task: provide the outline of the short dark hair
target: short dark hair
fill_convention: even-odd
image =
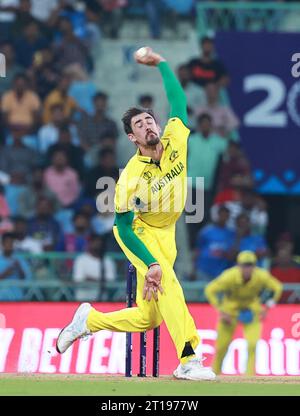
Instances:
[[[231,139],[229,140],[228,141],[228,147],[231,146],[235,147],[239,149],[241,149],[241,144],[238,142]]]
[[[18,72],[13,78],[13,82],[18,81],[16,80],[22,79],[26,82],[28,82],[28,78],[26,74],[27,73],[22,72]]]
[[[98,152],[98,158],[102,158],[108,155],[112,155],[115,156],[115,150],[110,147],[105,147],[101,148]]]
[[[67,73],[61,73],[58,78],[57,87],[62,82],[67,79],[70,83],[71,81],[71,76]]]
[[[58,109],[62,110],[62,112],[64,108],[63,104],[59,103],[55,103],[51,105],[50,106],[50,111],[51,113]]]
[[[182,64],[181,64],[177,66],[177,71],[184,69],[190,70],[189,69],[189,65],[185,63],[184,63]]]
[[[24,29],[25,31],[28,27],[32,26],[36,26],[39,30],[40,27],[37,21],[36,21],[32,19],[33,20],[28,21],[25,25]]]
[[[72,217],[72,221],[75,222],[77,218],[82,217],[86,219],[88,221],[90,220],[88,216],[86,214],[79,211],[80,212],[75,212]]]
[[[200,44],[202,45],[207,42],[214,43],[214,38],[210,36],[206,36],[208,35],[204,36],[200,39]]]
[[[89,237],[89,242],[97,241],[98,240],[102,242],[104,245],[104,238],[100,235],[95,233],[91,233]]]
[[[138,97],[138,101],[141,106],[142,102],[147,101],[152,101],[152,102],[154,101],[154,97],[152,95],[148,94],[143,94]]]
[[[14,218],[13,216],[13,221],[14,223],[18,222],[27,223],[27,221],[25,217],[19,216],[15,216]]]
[[[53,204],[53,199],[50,197],[46,195],[41,195],[41,197],[40,195],[36,201],[37,205],[38,204],[42,202],[47,202],[49,204]]]
[[[59,131],[61,133],[66,133],[70,134],[70,127],[68,123],[64,123],[60,126]]]
[[[226,211],[227,213],[231,213],[230,212],[229,208],[224,205],[220,205],[218,208],[218,213],[220,213],[222,211]]]
[[[0,43],[0,49],[1,49],[7,46],[11,47],[15,52],[15,50],[14,43],[8,39],[3,39]]]
[[[212,122],[212,116],[211,118],[210,114],[206,113],[201,113],[203,114],[198,115],[196,122],[197,120],[197,124],[199,124],[203,122],[204,120],[208,120],[208,121]]]
[[[68,152],[61,148],[56,148],[53,152],[51,156],[51,160],[53,161],[54,157],[58,154],[63,154],[65,157],[68,163],[69,163],[69,157]]]
[[[242,218],[244,218],[248,220],[250,224],[250,221],[251,223],[249,215],[245,212],[244,211],[242,212],[241,213],[237,215],[235,220],[236,222]]]
[[[70,19],[66,16],[61,16],[59,19],[59,24],[63,23],[61,22],[66,22],[70,25],[72,26],[72,23]]]
[[[3,232],[1,239],[1,240],[3,244],[5,240],[12,239],[14,240],[16,238],[15,233],[11,232],[5,232],[4,234]]]
[[[131,122],[132,118],[138,115],[146,112],[147,113],[156,121],[156,119],[154,113],[151,109],[143,109],[135,107],[132,107],[125,112],[122,118],[123,126],[126,134],[128,134],[133,133],[131,125]]]
[[[105,92],[99,91],[93,96],[93,101],[97,101],[95,100],[100,99],[107,100],[108,98],[108,96]]]

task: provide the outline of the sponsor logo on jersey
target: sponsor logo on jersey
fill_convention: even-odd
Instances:
[[[147,171],[143,173],[143,179],[144,179],[148,182],[146,183],[150,183],[151,182],[152,174],[150,171]]]

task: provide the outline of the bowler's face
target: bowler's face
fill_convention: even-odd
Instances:
[[[159,126],[151,115],[147,113],[142,113],[133,117],[131,121],[131,125],[133,133],[128,134],[129,139],[134,143],[143,147],[154,146],[158,144],[160,140],[160,134],[161,130]]]

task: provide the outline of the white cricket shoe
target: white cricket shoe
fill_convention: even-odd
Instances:
[[[210,367],[205,367],[201,364],[203,360],[198,358],[192,358],[185,364],[180,364],[174,372],[173,376],[179,379],[194,380],[209,380],[211,381],[217,379],[215,374]]]
[[[87,337],[92,334],[88,329],[86,325],[87,318],[90,311],[92,307],[89,303],[82,303],[76,311],[70,324],[63,328],[58,337],[56,343],[56,348],[57,352],[61,353],[61,354],[65,352],[77,339]]]

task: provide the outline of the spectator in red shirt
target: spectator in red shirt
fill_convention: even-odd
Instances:
[[[285,232],[280,238],[276,245],[276,253],[272,263],[271,270],[272,275],[278,278],[281,282],[286,283],[300,283],[300,264],[296,262],[295,257],[293,254],[294,249],[294,245],[291,237]],[[287,303],[295,301],[294,295],[292,291],[284,291],[283,296],[282,294],[281,302]]]
[[[202,56],[199,58],[195,58],[191,60],[188,64],[191,72],[192,81],[202,87],[206,86],[207,83],[212,82],[217,82],[220,87],[225,87],[228,85],[229,79],[227,72],[223,64],[219,59],[215,57],[215,49],[214,40],[208,36],[202,38],[200,44],[201,44]]]
[[[292,283],[300,283],[300,265],[293,258],[293,253],[289,249],[285,247],[286,248],[279,248],[277,252],[273,261],[271,273],[278,278],[281,282]]]

